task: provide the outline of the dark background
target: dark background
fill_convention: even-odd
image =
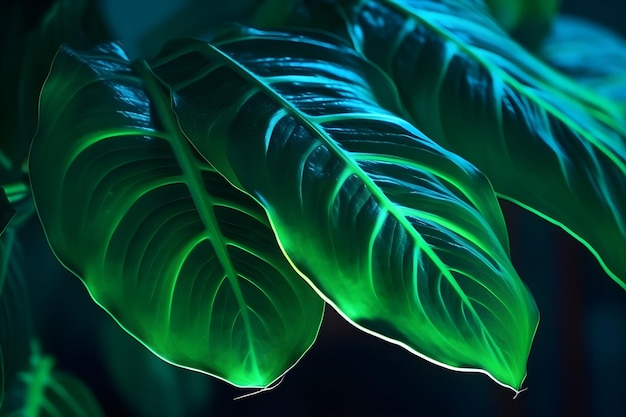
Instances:
[[[513,392],[501,387],[484,375],[453,372],[433,365],[395,346],[365,334],[347,324],[329,308],[316,344],[275,389],[243,400],[232,399],[244,393],[220,381],[189,372],[151,362],[143,348],[115,326],[111,318],[92,302],[79,280],[62,270],[45,245],[40,226],[33,220],[23,232],[29,264],[26,273],[30,280],[38,332],[45,350],[55,354],[59,368],[73,373],[88,382],[110,417],[139,415],[136,407],[153,407],[147,415],[160,416],[388,416],[607,416],[626,415],[625,377],[626,368],[626,293],[606,275],[585,248],[561,230],[509,203],[502,202],[510,233],[513,263],[534,294],[541,313],[541,320],[528,364],[527,390],[514,400]],[[607,25],[626,35],[626,6],[622,0],[564,0],[563,12],[577,14]],[[159,17],[145,17],[145,13],[159,14],[159,2],[154,1],[151,8],[127,6],[137,11],[123,16],[108,11],[118,32],[127,27],[128,44],[133,45],[132,34]],[[33,2],[31,20],[35,22],[48,2]],[[122,364],[113,376],[114,363]]]

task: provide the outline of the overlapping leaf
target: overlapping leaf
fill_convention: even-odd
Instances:
[[[347,318],[369,332],[396,343],[440,365],[456,369],[484,370],[503,385],[519,388],[526,373],[525,363],[538,320],[535,303],[508,260],[506,231],[496,198],[488,182],[471,164],[439,147],[407,122],[382,109],[378,100],[394,105],[393,87],[381,72],[335,38],[319,34],[308,36],[241,29],[224,35],[212,45],[194,41],[172,43],[152,62],[155,73],[174,90],[174,106],[182,128],[203,156],[237,186],[252,195],[265,206],[282,248],[297,268]]]
[[[579,82],[589,87],[600,94],[616,101],[621,108],[622,114],[626,115],[626,41],[617,34],[606,28],[583,19],[569,16],[562,16],[555,21],[552,30],[541,46],[538,55],[548,64]]]
[[[499,28],[481,4],[448,0],[377,0],[352,2],[345,11],[354,42],[365,55],[380,65],[394,80],[407,107],[418,127],[443,146],[468,159],[486,174],[499,194],[559,225],[586,244],[616,282],[626,289],[626,167],[625,120],[622,116],[622,108],[563,77],[520,47]]]
[[[281,253],[263,209],[248,196],[234,188],[205,161],[197,156],[174,122],[168,98],[145,65],[136,66],[143,78],[133,71],[124,52],[115,44],[104,44],[83,54],[66,47],[58,53],[41,95],[39,128],[30,153],[30,173],[35,203],[50,244],[60,261],[83,281],[97,303],[106,309],[125,329],[162,358],[179,365],[204,371],[240,386],[267,386],[292,366],[313,343],[321,321],[323,302],[312,289],[301,279]]]

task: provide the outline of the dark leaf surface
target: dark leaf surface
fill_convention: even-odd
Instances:
[[[357,2],[347,10],[348,22],[354,43],[369,58],[380,65],[394,80],[405,104],[417,126],[441,145],[469,160],[485,173],[500,196],[515,202],[563,228],[587,246],[614,280],[626,289],[626,192],[626,126],[622,107],[561,75],[521,48],[498,27],[480,2],[416,0],[408,1],[378,0]]]
[[[500,209],[490,185],[473,165],[439,147],[407,122],[380,108],[379,99],[393,106],[397,99],[385,76],[334,37],[318,34],[305,35],[240,29],[224,34],[213,46],[197,41],[171,43],[152,64],[155,72],[175,91],[174,106],[182,128],[203,156],[238,187],[253,195],[266,209],[282,248],[299,270],[339,312],[362,329],[397,344],[437,364],[450,368],[486,372],[502,384],[519,389],[526,372],[525,363],[538,320],[535,302],[511,266],[507,253],[507,234]]]

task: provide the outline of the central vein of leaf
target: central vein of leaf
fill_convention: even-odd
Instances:
[[[455,290],[464,304],[479,318],[471,302],[458,283],[447,266],[411,224],[396,204],[392,202],[350,155],[338,145],[336,141],[326,132],[322,126],[312,120],[312,117],[304,113],[266,83],[250,70],[213,45],[209,44],[210,52],[216,55],[217,60],[227,62],[230,68],[274,99],[295,118],[301,123],[320,137],[333,154],[344,162],[350,172],[354,173],[364,184],[384,210],[390,213],[403,227],[415,241],[417,245],[437,267]]]
[[[243,295],[236,270],[227,251],[227,242],[221,231],[213,209],[215,204],[210,195],[206,192],[200,172],[197,168],[197,161],[192,153],[171,109],[168,105],[169,98],[159,84],[151,70],[145,62],[141,61],[134,66],[142,79],[146,88],[150,95],[157,110],[158,115],[166,131],[171,135],[169,140],[176,158],[180,164],[185,182],[202,221],[207,230],[208,239],[213,247],[218,258],[225,271],[241,312],[241,316],[245,331],[245,335],[249,348],[249,353],[252,364],[254,370],[259,371],[249,311]]]

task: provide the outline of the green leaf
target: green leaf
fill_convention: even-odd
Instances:
[[[626,115],[626,41],[616,33],[604,27],[580,18],[569,16],[562,16],[555,21],[552,30],[541,46],[538,55],[547,63],[558,70],[602,95],[616,101],[621,108],[622,114]]]
[[[28,364],[29,343],[32,333],[29,304],[23,274],[22,276],[20,265],[23,260],[23,252],[16,239],[15,230],[11,224],[0,237],[0,409],[2,409],[4,392],[14,385],[18,371]]]
[[[484,0],[497,22],[508,32],[521,43],[531,49],[536,49],[550,30],[553,20],[558,13],[561,4],[561,0]]]
[[[204,160],[199,157],[179,129],[170,108],[169,97],[143,63],[135,66],[141,77],[133,70],[125,53],[115,44],[105,44],[83,53],[64,47],[59,53],[42,92],[39,127],[30,154],[30,174],[36,207],[51,247],[61,262],[84,282],[94,300],[110,313],[123,328],[166,361],[214,375],[238,386],[268,386],[298,361],[315,340],[323,312],[323,302],[312,289],[300,278],[280,251],[263,209],[248,196],[234,188]]]
[[[626,215],[626,122],[620,107],[562,76],[524,50],[499,29],[489,15],[479,6],[461,8],[457,2],[450,0],[436,2],[427,0],[400,1],[380,0],[359,3],[345,11],[354,42],[365,55],[383,68],[395,82],[405,105],[418,127],[442,146],[469,160],[487,175],[498,194],[560,226],[588,247],[613,279],[626,289]]]
[[[332,36],[265,32],[242,29],[220,39],[213,45],[192,41],[169,45],[154,62],[154,72],[175,90],[174,105],[182,128],[203,156],[239,188],[253,195],[266,209],[282,248],[297,268],[342,315],[365,331],[397,344],[437,364],[457,370],[482,370],[504,385],[519,389],[526,372],[526,360],[538,320],[535,303],[511,265],[507,255],[507,234],[498,203],[488,182],[472,165],[436,145],[408,123],[381,108],[377,100],[394,102],[392,87],[382,73]],[[377,86],[377,97],[369,85]]]
[[[104,417],[104,413],[93,393],[82,381],[71,375],[54,369],[54,360],[48,356],[41,356],[36,348],[31,356],[31,369],[27,372],[22,372],[19,377],[21,381],[20,393],[21,404],[0,412],[0,416],[5,417]]]
[[[4,189],[0,187],[0,237],[15,214],[15,210],[10,203],[6,193]]]

